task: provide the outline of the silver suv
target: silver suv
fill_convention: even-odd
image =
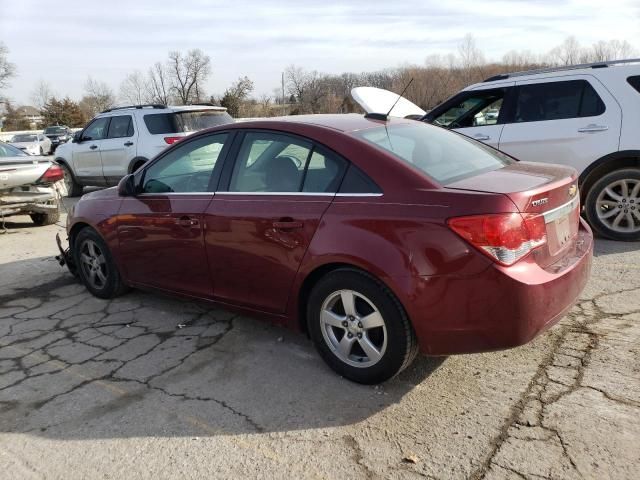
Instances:
[[[60,145],[55,152],[55,161],[62,166],[65,176],[65,182],[69,196],[81,195],[84,186],[115,186],[123,176],[136,170],[147,161],[155,156],[170,145],[193,132],[233,121],[232,117],[226,112],[226,108],[200,104],[184,106],[139,105],[113,108],[102,112],[89,122],[83,130],[75,134],[72,142]]]

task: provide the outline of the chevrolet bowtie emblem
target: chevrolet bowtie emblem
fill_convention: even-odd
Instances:
[[[578,190],[576,185],[574,184],[570,186],[569,191],[569,197],[572,198],[576,195],[577,191]]]

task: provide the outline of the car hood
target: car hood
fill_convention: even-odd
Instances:
[[[351,90],[351,96],[361,107],[367,113],[381,113],[385,114],[394,106],[389,116],[404,118],[410,116],[423,116],[427,113],[422,109],[407,99],[387,90],[371,87],[357,87]],[[396,106],[392,105],[397,101]]]
[[[81,197],[81,200],[103,200],[117,198],[118,196],[117,187],[111,187],[105,189],[94,191],[86,194]]]
[[[17,148],[25,148],[38,145],[38,143],[37,141],[34,141],[30,142],[9,142],[9,144]]]

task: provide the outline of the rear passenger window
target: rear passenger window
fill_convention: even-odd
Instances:
[[[116,116],[112,117],[109,127],[108,134],[108,138],[118,138],[131,137],[133,134],[133,127],[131,117],[132,116],[126,115],[122,116]]]
[[[349,167],[340,187],[339,193],[346,194],[381,194],[382,192],[379,186],[356,166],[352,164]]]
[[[161,134],[176,133],[178,131],[173,114],[168,114],[148,114],[143,117],[146,126],[150,134]]]
[[[627,80],[628,82],[634,89],[640,93],[640,76],[632,76],[634,77],[629,77]]]
[[[316,150],[314,150],[308,163],[303,186],[303,192],[326,193],[334,193],[337,191],[347,163],[334,155]]]
[[[514,119],[515,123],[555,120],[596,116],[601,115],[605,110],[605,105],[591,85],[586,80],[571,80],[573,81],[554,82],[524,85],[520,86],[519,90]]]

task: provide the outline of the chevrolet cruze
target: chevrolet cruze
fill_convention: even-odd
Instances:
[[[588,279],[592,254],[592,233],[580,217],[576,170],[566,166],[520,162],[462,135],[419,122],[376,115],[351,115],[302,116],[225,125],[184,138],[131,175],[124,177],[118,187],[90,193],[81,198],[67,219],[69,248],[64,256],[93,295],[110,299],[135,286],[213,302],[259,316],[308,333],[324,361],[339,374],[359,383],[376,383],[389,379],[411,363],[417,354],[444,355],[489,351],[522,345],[557,322],[574,303]]]

